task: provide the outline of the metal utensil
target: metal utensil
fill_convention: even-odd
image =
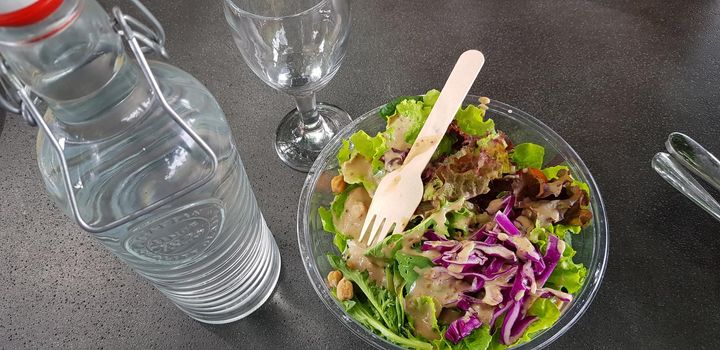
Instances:
[[[421,174],[428,163],[469,90],[483,65],[485,60],[482,53],[476,50],[470,50],[463,53],[458,60],[443,88],[437,101],[411,148],[402,166],[383,177],[376,190],[361,231],[359,241],[364,242],[369,246],[383,240],[391,229],[395,233],[402,232],[422,199],[423,189]]]

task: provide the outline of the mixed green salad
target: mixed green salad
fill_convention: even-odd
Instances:
[[[378,335],[398,345],[413,349],[501,349],[528,341],[534,334],[552,326],[558,319],[565,304],[571,301],[583,284],[587,271],[583,265],[573,261],[572,238],[591,222],[588,185],[573,178],[568,166],[558,165],[544,168],[544,147],[531,143],[513,144],[507,135],[496,129],[493,120],[484,118],[489,99],[482,97],[477,105],[469,105],[459,110],[422,176],[424,187],[423,199],[403,234],[392,234],[370,248],[357,240],[375,189],[383,175],[400,167],[439,95],[439,90],[430,90],[425,95],[402,97],[387,104],[379,113],[388,120],[386,130],[372,136],[360,130],[345,141],[337,156],[341,173],[330,182],[336,197],[328,208],[319,208],[324,230],[332,234],[339,253],[327,255],[332,268],[327,281],[333,294],[351,317]]]

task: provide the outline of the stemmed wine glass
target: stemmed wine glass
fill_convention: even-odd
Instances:
[[[224,0],[224,11],[235,41],[245,61],[255,74],[270,86],[294,97],[297,107],[283,118],[276,131],[275,148],[278,155],[289,167],[307,172],[320,151],[344,124],[349,123],[350,117],[344,110],[330,104],[316,103],[315,92],[324,87],[337,72],[345,54],[350,28],[350,17],[349,0]]]

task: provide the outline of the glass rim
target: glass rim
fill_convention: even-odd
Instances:
[[[234,0],[224,0],[225,4],[231,7],[233,12],[236,12],[243,15],[257,19],[268,20],[280,20],[302,16],[309,13],[314,11],[319,8],[324,6],[329,0],[320,0],[314,5],[302,11],[287,15],[281,16],[269,16],[259,15],[248,11],[241,8],[236,4]]]
[[[607,267],[609,255],[609,230],[604,202],[594,178],[583,161],[571,146],[553,130],[536,118],[521,110],[493,99],[488,106],[490,111],[501,114],[527,126],[535,128],[550,145],[569,158],[564,159],[572,166],[580,170],[580,179],[588,183],[592,193],[591,202],[593,209],[593,222],[596,232],[591,239],[594,243],[590,261],[587,265],[588,273],[585,283],[575,295],[574,300],[565,307],[557,321],[549,328],[539,332],[528,342],[512,347],[513,350],[538,349],[546,347],[568,331],[580,319],[590,306],[598,292]],[[337,300],[332,297],[326,284],[315,263],[315,257],[309,245],[311,241],[310,232],[307,228],[310,207],[309,202],[315,185],[319,179],[319,175],[324,171],[323,160],[328,157],[332,147],[324,147],[307,176],[299,199],[297,223],[298,245],[305,270],[313,288],[330,312],[336,316],[346,328],[374,348],[399,350],[404,349],[370,331],[348,315]],[[370,110],[344,128],[329,144],[335,143],[338,138],[347,138],[358,124],[376,115],[382,105]],[[477,101],[478,97],[469,93],[464,102],[470,100]]]

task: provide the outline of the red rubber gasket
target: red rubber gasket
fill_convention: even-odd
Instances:
[[[61,6],[64,0],[38,0],[38,1],[28,6],[12,12],[0,14],[0,26],[11,27],[19,27],[34,24],[41,21],[49,16]]]

